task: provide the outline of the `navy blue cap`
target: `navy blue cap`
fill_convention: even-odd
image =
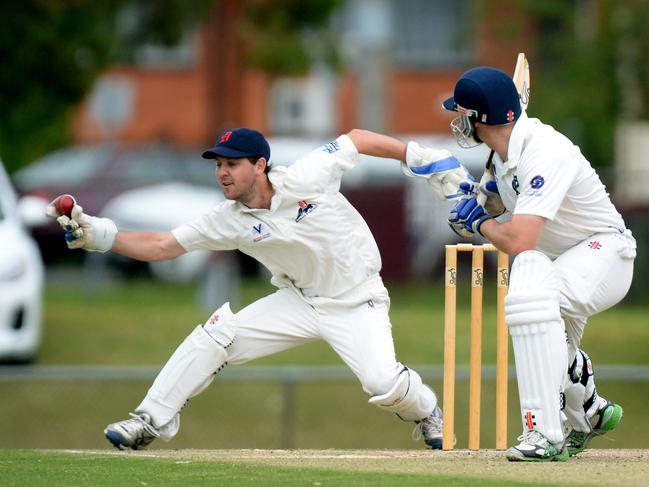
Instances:
[[[455,85],[454,96],[443,102],[444,109],[455,111],[487,125],[504,125],[518,120],[522,111],[519,96],[511,77],[501,70],[490,67],[478,67],[468,70],[463,74]]]
[[[270,159],[270,148],[269,144],[263,135],[258,131],[246,128],[238,128],[225,131],[217,137],[214,147],[203,152],[202,157],[208,159],[213,159],[219,156],[234,159],[252,157],[258,158],[262,157],[269,161]]]

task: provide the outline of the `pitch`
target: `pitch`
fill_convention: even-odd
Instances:
[[[170,460],[178,464],[200,463],[264,467],[264,471],[270,475],[274,468],[284,471],[294,469],[302,473],[309,470],[322,471],[346,472],[344,484],[323,481],[322,485],[357,485],[370,480],[362,474],[386,474],[381,481],[381,485],[392,485],[392,479],[400,485],[414,485],[424,481],[429,485],[437,485],[436,480],[444,480],[439,486],[453,478],[454,485],[502,485],[603,486],[645,486],[649,477],[649,449],[591,449],[566,462],[554,463],[512,463],[505,460],[502,452],[483,450],[476,452],[461,450],[445,452],[397,450],[168,450],[163,449],[137,452],[69,450],[63,452],[71,455],[88,456],[116,456],[132,458]]]

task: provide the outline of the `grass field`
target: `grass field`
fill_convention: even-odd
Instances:
[[[176,449],[193,448],[218,449],[239,448],[378,449],[391,448],[421,451],[421,443],[410,439],[411,426],[367,404],[367,396],[354,381],[300,383],[288,391],[287,385],[276,382],[222,382],[218,380],[184,410],[181,432],[171,443],[157,443],[156,448]],[[196,289],[192,286],[176,286],[145,280],[128,281],[125,286],[97,288],[84,282],[58,280],[47,288],[45,304],[45,337],[38,365],[136,365],[161,366],[188,332],[210,314],[196,305]],[[125,382],[101,381],[0,382],[0,448],[98,449],[107,446],[101,432],[107,423],[121,419],[139,403],[151,382],[134,380]],[[391,292],[393,332],[399,359],[409,365],[440,365],[443,354],[443,288],[438,284],[418,282],[388,286]],[[649,333],[644,306],[619,306],[592,319],[585,332],[584,347],[594,358],[595,368],[600,364],[649,364]],[[598,381],[600,393],[624,405],[626,418],[615,432],[593,442],[595,448],[648,448],[649,417],[646,413],[649,382]],[[306,366],[341,365],[340,360],[325,343],[314,343],[258,361],[254,365]],[[493,289],[488,287],[485,294],[484,362],[495,363]],[[493,448],[493,382],[483,383],[482,446]],[[458,364],[468,363],[468,329],[459,325],[468,323],[468,289],[461,290],[457,301],[464,304],[458,312]],[[466,447],[466,428],[468,383],[459,381],[457,387],[456,429],[459,449]],[[510,381],[509,410],[509,439],[512,444],[520,430],[515,381]],[[271,291],[269,284],[255,280],[243,282],[242,302],[247,303]],[[433,379],[429,383],[441,394],[441,380]],[[287,395],[291,398],[292,408],[287,410]]]
[[[135,279],[124,286],[98,288],[90,283],[78,282],[48,286],[45,304],[45,336],[39,364],[161,364],[196,324],[204,322],[211,312],[198,308],[195,285],[180,286]],[[387,283],[392,296],[391,316],[397,355],[404,363],[439,364],[443,362],[443,286],[428,282]],[[587,326],[582,346],[594,357],[594,364],[649,364],[649,329],[644,306],[617,306],[592,318]],[[325,343],[318,342],[259,360],[255,364],[291,364],[314,365],[340,364],[340,360]],[[488,279],[484,300],[483,361],[495,364],[495,292]],[[468,285],[458,292],[458,364],[468,363],[469,337]],[[244,281],[241,292],[243,305],[274,290],[262,280]],[[241,308],[241,304],[232,306],[235,311]]]
[[[631,450],[625,451],[587,452],[564,463],[520,464],[503,461],[500,453],[492,451],[471,452],[413,452],[394,450],[314,450],[305,451],[267,450],[199,450],[134,452],[88,451],[48,451],[8,450],[0,458],[0,473],[5,486],[90,486],[95,487],[121,485],[166,486],[193,486],[212,485],[243,486],[253,485],[276,486],[359,486],[373,485],[392,486],[466,487],[479,485],[488,487],[541,486],[620,486],[629,487],[644,486],[649,472],[649,455],[644,451]]]

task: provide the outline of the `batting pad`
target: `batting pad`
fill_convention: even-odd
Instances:
[[[599,396],[596,389],[594,376],[594,372],[591,360],[587,353],[578,348],[573,360],[568,370],[564,384],[565,392],[565,404],[564,413],[574,429],[581,432],[589,433],[593,430],[588,418],[593,416],[599,408],[604,406],[607,401]]]
[[[395,413],[401,419],[405,421],[418,421],[428,417],[433,411],[437,404],[437,398],[434,392],[427,386],[423,383],[421,378],[418,373],[405,367],[398,377],[396,382],[392,389],[385,394],[371,397],[368,402],[388,411]]]
[[[202,326],[198,325],[187,337],[176,350],[159,373],[141,404],[136,408],[135,412],[145,412],[150,415],[154,426],[160,430],[163,439],[170,439],[178,430],[179,423],[177,415],[188,400],[203,391],[212,381],[219,370],[225,366],[227,357],[227,351],[211,337]],[[163,427],[173,420],[175,425],[172,429]]]
[[[565,334],[565,327],[560,315],[558,281],[551,261],[542,253],[535,251],[527,251],[518,255],[514,261],[511,271],[509,291],[505,301],[505,312],[506,320],[513,343],[523,426],[524,430],[535,430],[541,433],[551,442],[560,444],[564,440],[561,417],[561,394],[567,367],[567,346]]]

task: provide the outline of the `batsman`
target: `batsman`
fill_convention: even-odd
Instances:
[[[618,303],[626,294],[632,281],[636,242],[609,197],[595,170],[571,141],[548,125],[527,116],[512,78],[501,70],[489,67],[478,67],[465,72],[455,84],[454,95],[443,103],[444,108],[459,113],[450,126],[460,146],[469,147],[484,143],[494,152],[480,185],[460,183],[460,191],[467,195],[458,201],[450,214],[449,225],[462,236],[480,234],[501,250],[514,256],[505,313],[515,357],[523,431],[518,444],[507,450],[506,457],[512,461],[557,461],[582,452],[590,440],[615,428],[622,419],[622,406],[608,401],[597,393],[591,360],[579,347],[588,318]]]
[[[179,431],[180,413],[189,399],[203,391],[227,364],[240,364],[319,339],[325,340],[355,374],[369,398],[369,403],[414,423],[414,439],[424,438],[426,445],[439,450],[442,444],[442,415],[435,392],[424,384],[419,374],[396,360],[389,315],[390,299],[379,273],[381,261],[377,245],[365,221],[339,191],[343,174],[359,163],[359,153],[396,159],[433,171],[437,160],[440,170],[429,177],[440,195],[455,197],[458,185],[469,176],[450,154],[435,151],[436,161],[421,159],[429,153],[412,141],[409,145],[387,136],[356,129],[316,149],[288,167],[270,168],[270,145],[261,133],[247,128],[228,130],[217,137],[216,144],[201,155],[215,163],[215,176],[227,200],[194,221],[189,221],[170,232],[121,232],[110,219],[86,215],[76,201],[69,216],[60,213],[57,199],[48,207],[48,215],[58,219],[69,247],[101,252],[112,251],[144,262],[171,259],[194,250],[223,251],[237,249],[257,260],[270,271],[276,291],[234,313],[226,302],[203,323],[196,326],[171,356],[130,418],[107,425],[104,434],[119,449],[142,449],[157,438],[169,440]]]

